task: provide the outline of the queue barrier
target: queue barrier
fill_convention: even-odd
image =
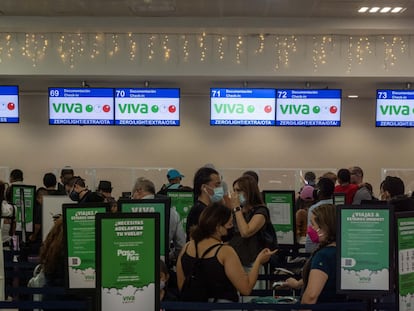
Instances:
[[[282,311],[287,310],[329,310],[341,311],[350,310],[356,311],[361,310],[375,310],[373,309],[369,309],[369,303],[367,302],[323,303],[311,305],[291,304],[275,304],[253,303],[204,303],[182,302],[161,302],[161,308],[168,310],[196,310],[200,311],[207,310],[218,310],[216,309],[225,310],[278,310]],[[381,310],[395,310],[395,304],[381,304],[374,307],[380,307]]]
[[[13,297],[13,301],[0,301],[0,309],[48,309],[87,311],[98,311],[93,309],[95,297],[84,295],[69,296],[66,300],[32,301],[33,294],[42,294],[63,295],[69,293],[62,287],[54,287],[32,288],[26,287],[27,279],[31,276],[36,263],[5,261],[6,291],[9,296]],[[173,301],[167,302],[161,302],[161,308],[168,310],[195,310],[199,311],[208,310],[282,310],[336,310],[334,311],[349,310],[355,311],[362,310],[396,310],[396,303],[390,303],[378,302],[379,300],[366,298],[358,301],[331,303],[323,303],[312,305],[302,305],[299,303],[254,303],[250,302],[238,303],[201,303]],[[272,288],[266,290],[254,290],[251,295],[259,297],[273,296]],[[260,275],[259,279],[270,281],[275,280],[278,276],[272,274],[268,275]],[[17,285],[12,282],[18,278]]]

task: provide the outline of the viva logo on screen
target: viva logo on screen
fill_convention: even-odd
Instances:
[[[377,90],[377,103],[376,126],[387,126],[414,127],[414,90]]]
[[[160,107],[157,105],[151,105],[144,103],[126,103],[124,104],[118,104],[119,112],[122,114],[141,114],[156,113],[160,112]],[[163,112],[174,113],[178,110],[176,105],[164,105],[161,109]]]
[[[100,112],[109,113],[111,110],[111,106],[107,104],[106,105],[98,104],[94,105],[90,104],[84,105],[80,103],[52,103],[52,105],[54,112],[59,113],[74,113],[81,114],[85,112],[87,113]]]
[[[223,114],[234,114],[232,113],[240,114],[251,113],[255,113],[256,109],[254,105],[234,104],[227,104],[221,103],[219,104],[215,104],[213,105],[216,112],[216,113]],[[262,110],[266,113],[271,113],[273,110],[271,105],[266,105]]]
[[[108,125],[114,123],[113,98],[113,89],[109,88],[49,88],[49,109],[50,115],[49,120],[49,124],[66,124],[73,125],[77,124],[84,125]]]
[[[314,106],[306,104],[301,104],[297,105],[293,104],[282,105],[281,103],[280,107],[280,111],[284,114],[293,114],[297,115],[301,114],[305,115],[314,114],[320,114],[321,112],[321,106],[318,105]],[[338,111],[338,106],[334,105],[332,105],[328,107],[324,106],[322,108],[322,113],[325,112],[330,111],[328,112],[335,115]]]
[[[383,115],[390,115],[388,116],[396,115],[396,116],[400,115],[405,116],[409,116],[410,114],[414,114],[414,109],[412,108],[408,105],[381,105],[379,106],[380,110],[380,113]]]
[[[115,89],[115,124],[122,125],[141,125],[145,126],[149,125],[162,126],[180,126],[179,113],[179,109],[180,93],[179,89],[170,89],[136,88],[123,88],[121,89]]]
[[[260,89],[244,88],[240,89],[234,88],[211,88],[210,91],[211,116],[210,121],[210,125],[231,125],[270,126],[275,124],[275,89]]]
[[[287,89],[285,90],[277,90],[276,124],[284,126],[340,126],[341,98],[341,91],[334,89],[323,89],[319,90],[315,89]]]

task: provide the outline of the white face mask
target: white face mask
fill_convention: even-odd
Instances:
[[[214,202],[218,202],[222,200],[224,196],[224,190],[222,186],[214,188],[207,186],[208,187],[214,191],[213,195],[208,194],[208,192],[206,191],[210,198],[211,202],[216,203]]]
[[[239,196],[239,201],[242,207],[243,206],[244,206],[246,202],[246,201],[245,197],[243,193],[240,193]]]
[[[160,290],[164,289],[166,284],[165,285],[165,281],[161,280],[160,281]]]

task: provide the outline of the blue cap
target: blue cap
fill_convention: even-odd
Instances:
[[[183,175],[179,172],[179,171],[175,169],[172,169],[167,172],[167,179],[171,180],[172,179],[178,178],[182,178],[185,176]]]

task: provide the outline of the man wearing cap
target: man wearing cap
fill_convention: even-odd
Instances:
[[[68,185],[69,186],[70,186],[69,196],[71,200],[80,203],[104,202],[104,198],[100,193],[91,191],[86,187],[85,180],[79,176],[74,176],[69,180]]]
[[[156,194],[161,194],[166,195],[168,190],[180,189],[183,186],[180,184],[182,179],[184,176],[178,170],[174,169],[170,169],[167,173],[168,184],[165,184],[161,187],[160,191]]]
[[[98,193],[102,195],[105,203],[110,203],[111,208],[111,212],[116,212],[118,211],[116,199],[112,196],[112,189],[113,191],[112,185],[110,181],[102,180],[101,180],[96,191]]]
[[[57,188],[56,194],[63,195],[69,194],[69,191],[71,187],[68,185],[69,181],[74,175],[74,171],[71,167],[67,166],[63,167],[65,168],[62,168],[60,176],[60,183],[58,183]]]
[[[112,197],[112,189],[113,189],[110,181],[102,180],[99,183],[97,190],[97,192],[101,193],[104,198],[107,198]]]

